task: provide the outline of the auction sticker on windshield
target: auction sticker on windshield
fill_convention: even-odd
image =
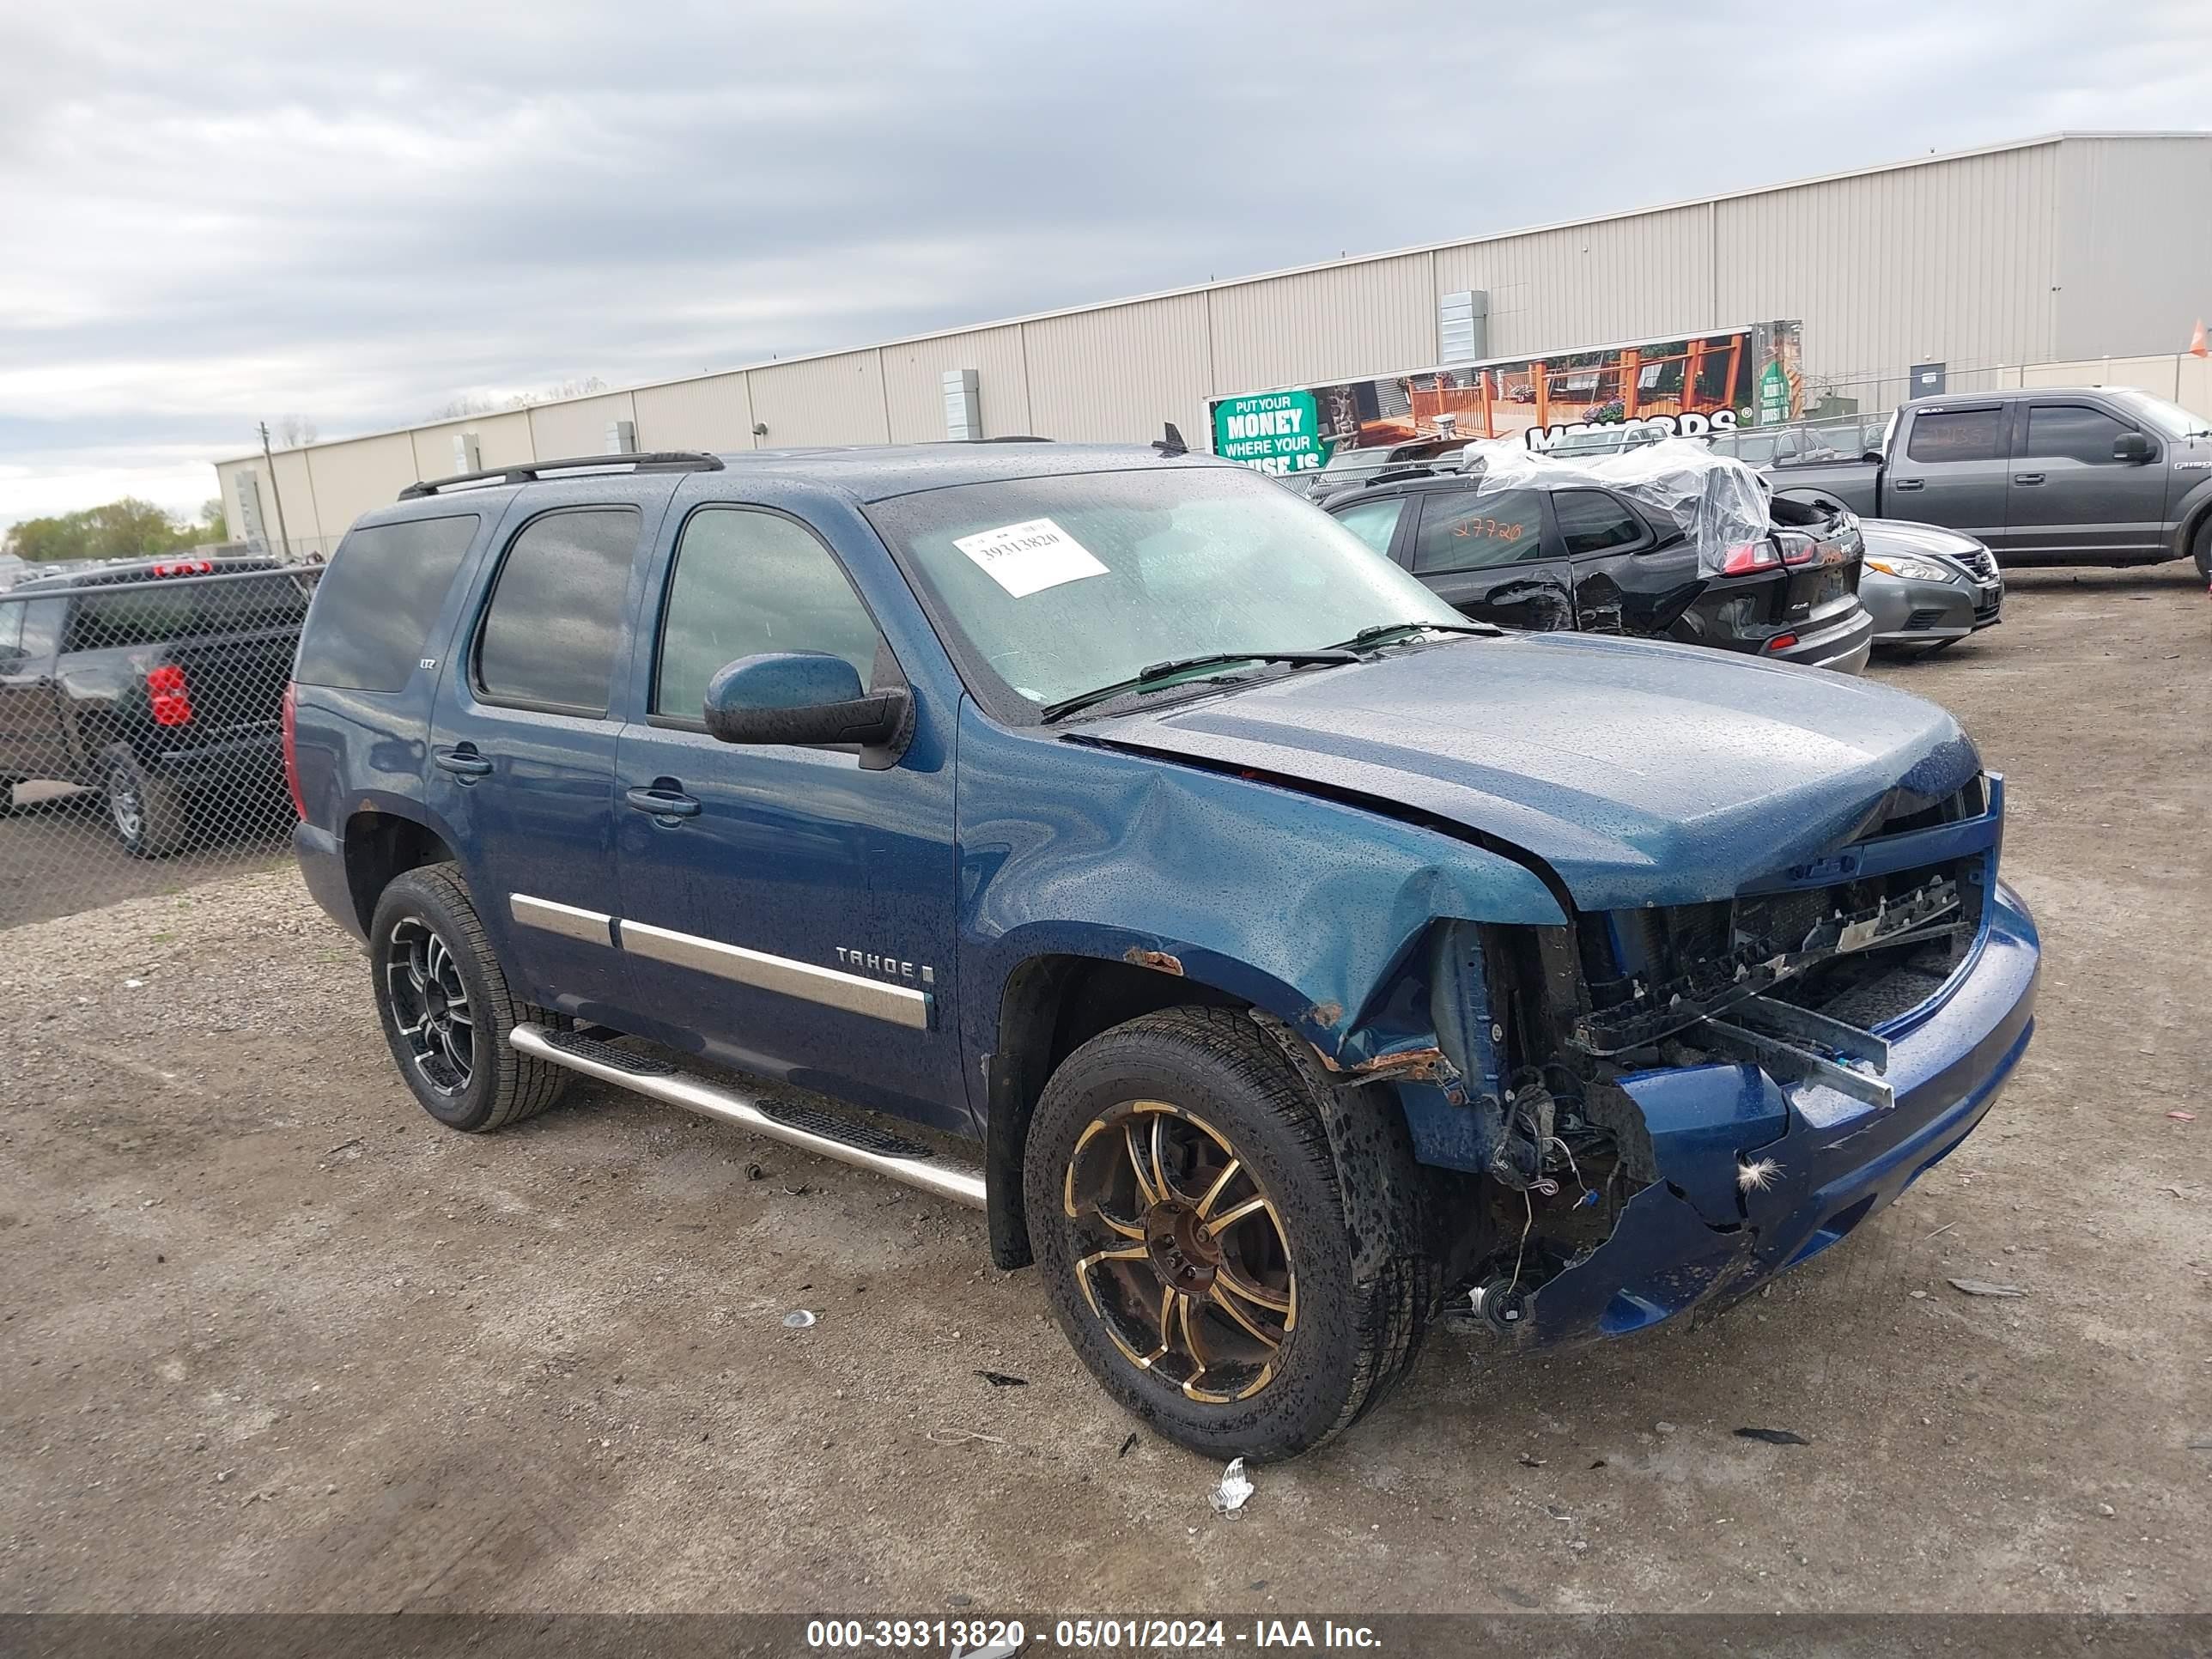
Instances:
[[[1010,594],[1017,599],[1075,580],[1107,574],[1107,568],[1050,518],[1041,518],[956,538],[953,544]]]

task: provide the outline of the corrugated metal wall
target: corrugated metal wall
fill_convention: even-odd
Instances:
[[[238,489],[240,478],[250,474],[258,480],[260,504],[267,535],[274,541],[279,532],[278,504],[281,497],[283,524],[297,553],[327,552],[336,541],[322,531],[310,473],[307,450],[276,451],[272,469],[258,454],[218,465],[218,478],[228,520],[234,532],[242,534],[245,520]],[[354,447],[351,444],[331,447]]]
[[[1481,289],[1489,295],[1490,335],[1486,356],[1500,356],[1621,341],[1754,320],[1751,315],[1719,315],[1714,286],[1711,216],[1707,204],[1437,250],[1437,293]]]
[[[2057,331],[2052,356],[2094,356],[2174,352],[2186,349],[2195,320],[2212,321],[2212,143],[2196,137],[2083,137],[2061,144],[2057,163]]]
[[[1024,322],[1032,416],[1037,434],[1069,441],[1144,441],[1158,434],[1164,422],[1176,421],[1194,446],[1204,442],[1207,402],[1212,391],[1206,294],[1194,292]]]
[[[984,434],[996,436],[1026,434],[1033,432],[1022,327],[1016,325],[982,329],[884,347],[881,355],[891,441],[900,442],[933,441],[946,437],[941,378],[947,369],[976,368]]]
[[[477,440],[477,465],[483,469],[525,463],[533,459],[530,420],[526,411],[517,410],[472,416],[416,430],[413,434],[416,464],[419,477],[437,477],[470,470],[455,455],[455,439],[465,433],[473,433]]]
[[[315,447],[312,486],[297,459],[278,460],[293,536],[336,536],[357,514],[390,501],[409,471],[429,477],[450,471],[451,431],[478,429],[486,465],[603,452],[608,420],[635,419],[641,448],[747,449],[758,421],[763,447],[930,441],[944,436],[941,376],[947,368],[977,368],[985,434],[1030,433],[1066,440],[1146,441],[1172,419],[1195,446],[1207,443],[1210,397],[1423,367],[1437,360],[1437,302],[1443,294],[1474,288],[1489,294],[1488,356],[1531,354],[1785,318],[1802,319],[1807,376],[1875,407],[1901,395],[1905,366],[1933,358],[1950,363],[1954,386],[1997,383],[2001,365],[2178,349],[2195,313],[2212,314],[2212,137],[2050,139],[1602,220],[1314,268],[532,408],[529,411]],[[221,465],[228,501],[233,473],[258,457]]]
[[[2051,280],[2056,234],[2056,144],[2044,144],[1721,201],[1715,204],[1717,322],[1757,321],[1784,317],[1804,319],[1804,360],[1808,374],[1858,376],[1893,374],[1915,361],[1946,360],[1955,369],[2034,360],[2055,355]]]
[[[644,451],[705,450],[720,452],[744,450],[753,447],[753,415],[746,377],[741,373],[684,380],[638,389],[634,394],[639,447]]]
[[[1368,376],[1384,370],[1424,367],[1437,359],[1437,289],[1432,275],[1433,255],[1426,252],[1346,264],[1208,290],[1212,395],[1303,381]]]
[[[635,404],[631,392],[625,391],[531,406],[527,412],[537,459],[587,456],[607,453],[607,427],[611,421],[635,421]]]
[[[871,349],[751,369],[747,374],[756,421],[768,426],[761,443],[770,447],[885,442],[890,441],[881,361],[877,349]]]

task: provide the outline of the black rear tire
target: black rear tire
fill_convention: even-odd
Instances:
[[[1024,1194],[1032,1246],[1058,1320],[1077,1352],[1109,1395],[1165,1437],[1210,1457],[1283,1458],[1316,1446],[1356,1423],[1412,1368],[1437,1300],[1438,1267],[1420,1251],[1420,1188],[1402,1123],[1389,1105],[1328,1089],[1244,1012],[1177,1007],[1111,1029],[1073,1051],[1050,1078],[1035,1112],[1024,1154]]]
[[[2208,515],[2197,528],[2194,541],[2194,559],[2200,580],[2212,585],[2212,515]]]
[[[534,1115],[555,1103],[574,1074],[517,1052],[507,1040],[516,1024],[550,1018],[513,995],[458,869],[449,863],[416,867],[395,878],[379,897],[369,931],[373,988],[384,1033],[403,1078],[427,1112],[445,1126],[471,1133],[492,1131]]]
[[[180,849],[191,828],[184,795],[172,783],[149,775],[127,745],[116,743],[101,757],[101,781],[107,825],[131,856],[144,859],[163,858]]]

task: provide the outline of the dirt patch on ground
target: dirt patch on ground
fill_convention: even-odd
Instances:
[[[0,933],[0,1605],[10,1609],[1037,1609],[1217,1613],[1283,1609],[2206,1609],[2212,1517],[2212,1146],[2204,940],[2212,932],[2212,606],[2172,568],[2147,574],[2018,578],[2003,628],[1935,658],[1875,672],[1954,708],[2012,787],[2006,872],[2039,914],[2049,948],[2039,1036],[2009,1093],[1968,1146],[1848,1243],[1725,1316],[1626,1345],[1519,1363],[1447,1331],[1401,1395],[1338,1445],[1261,1471],[1244,1519],[1218,1520],[1205,1502],[1219,1470],[1130,1427],[1076,1367],[1033,1275],[991,1270],[981,1218],[874,1179],[592,1087],[514,1133],[474,1139],[436,1129],[397,1082],[369,1012],[363,962],[281,872]],[[2024,1300],[1969,1299],[1953,1275],[2020,1285]],[[1808,1446],[1738,1438],[1742,1426],[1794,1430]]]

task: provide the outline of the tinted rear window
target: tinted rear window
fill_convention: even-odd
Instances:
[[[512,541],[494,587],[477,647],[477,681],[488,699],[591,716],[606,714],[626,588],[641,532],[641,515],[635,508],[624,507],[556,511],[532,521]]]
[[[304,684],[377,691],[402,690],[423,654],[429,632],[480,522],[475,514],[417,520],[356,529],[347,535],[323,577],[295,667],[295,678]]]
[[[1913,422],[1908,442],[1908,456],[1912,461],[1932,462],[1996,459],[2000,452],[2002,411],[1995,408],[1922,412]]]
[[[78,599],[72,611],[64,651],[74,652],[158,643],[296,626],[307,612],[309,589],[288,574],[248,578],[161,578],[114,584],[107,591]]]

